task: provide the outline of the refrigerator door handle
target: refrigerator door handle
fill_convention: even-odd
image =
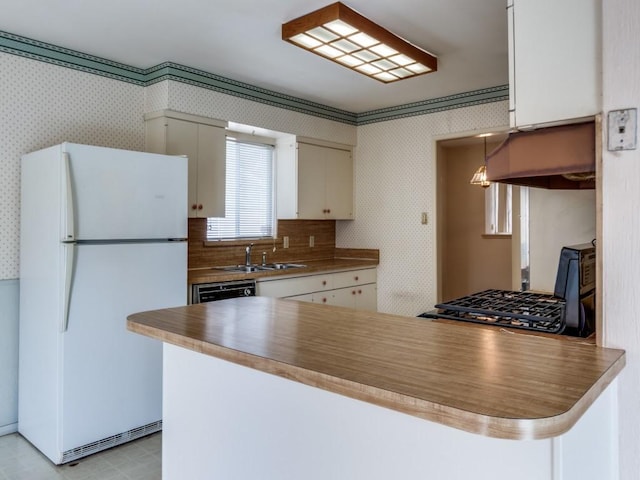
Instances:
[[[63,193],[65,205],[63,209],[62,224],[62,241],[71,241],[75,239],[75,226],[74,221],[75,217],[73,189],[71,179],[71,173],[70,156],[68,152],[62,152],[63,170]]]
[[[66,332],[68,328],[69,318],[69,311],[73,279],[76,243],[63,243],[63,254],[64,256],[62,268],[62,286],[63,290],[62,295],[62,312],[60,326],[60,333]]]

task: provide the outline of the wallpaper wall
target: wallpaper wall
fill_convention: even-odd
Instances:
[[[356,221],[337,221],[336,236],[336,247],[376,248],[380,250],[380,264],[378,270],[378,307],[380,311],[398,314],[415,315],[431,308],[436,303],[437,285],[436,256],[436,139],[468,136],[492,129],[505,129],[508,122],[507,101],[487,104],[367,125],[359,126],[355,159]],[[421,212],[427,212],[428,225],[421,225]]]
[[[144,92],[142,87],[0,52],[0,94],[2,109],[0,120],[0,279],[18,278],[20,165],[20,156],[25,153],[66,141],[135,150],[143,150],[143,122]]]

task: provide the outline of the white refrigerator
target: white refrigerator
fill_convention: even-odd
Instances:
[[[20,319],[19,368],[19,432],[56,464],[64,463],[160,430],[162,425],[162,343],[128,331],[125,320],[130,313],[187,304],[187,158],[66,143],[22,156],[21,169]]]

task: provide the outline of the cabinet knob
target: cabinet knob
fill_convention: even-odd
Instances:
[[[201,204],[198,205],[198,210],[202,210],[203,209],[203,205]]]
[[[359,279],[358,275],[357,277],[356,275],[354,278],[355,281],[358,281]]]
[[[322,303],[326,303],[327,302],[327,298],[325,297],[322,298]]]
[[[352,292],[352,295],[355,295],[356,293],[356,292],[354,289]]]
[[[362,290],[360,288],[358,291],[358,294],[362,294]]]
[[[194,203],[191,207],[192,210],[196,210],[197,209],[197,205],[195,204]]]
[[[329,209],[327,209],[326,213],[330,214],[331,212],[331,210]]]
[[[325,287],[327,282],[323,280],[322,283],[323,287],[324,285]]]

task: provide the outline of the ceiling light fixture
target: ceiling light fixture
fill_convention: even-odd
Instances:
[[[358,72],[385,83],[389,83],[436,71],[437,67],[437,58],[383,28],[341,3],[337,2],[286,23],[282,25],[282,39]]]
[[[470,181],[470,185],[478,185],[484,188],[490,187],[491,182],[487,180],[486,165],[486,156],[487,158],[486,149],[487,144],[486,137],[489,135],[483,135],[484,141],[484,154],[483,163],[476,171]]]

